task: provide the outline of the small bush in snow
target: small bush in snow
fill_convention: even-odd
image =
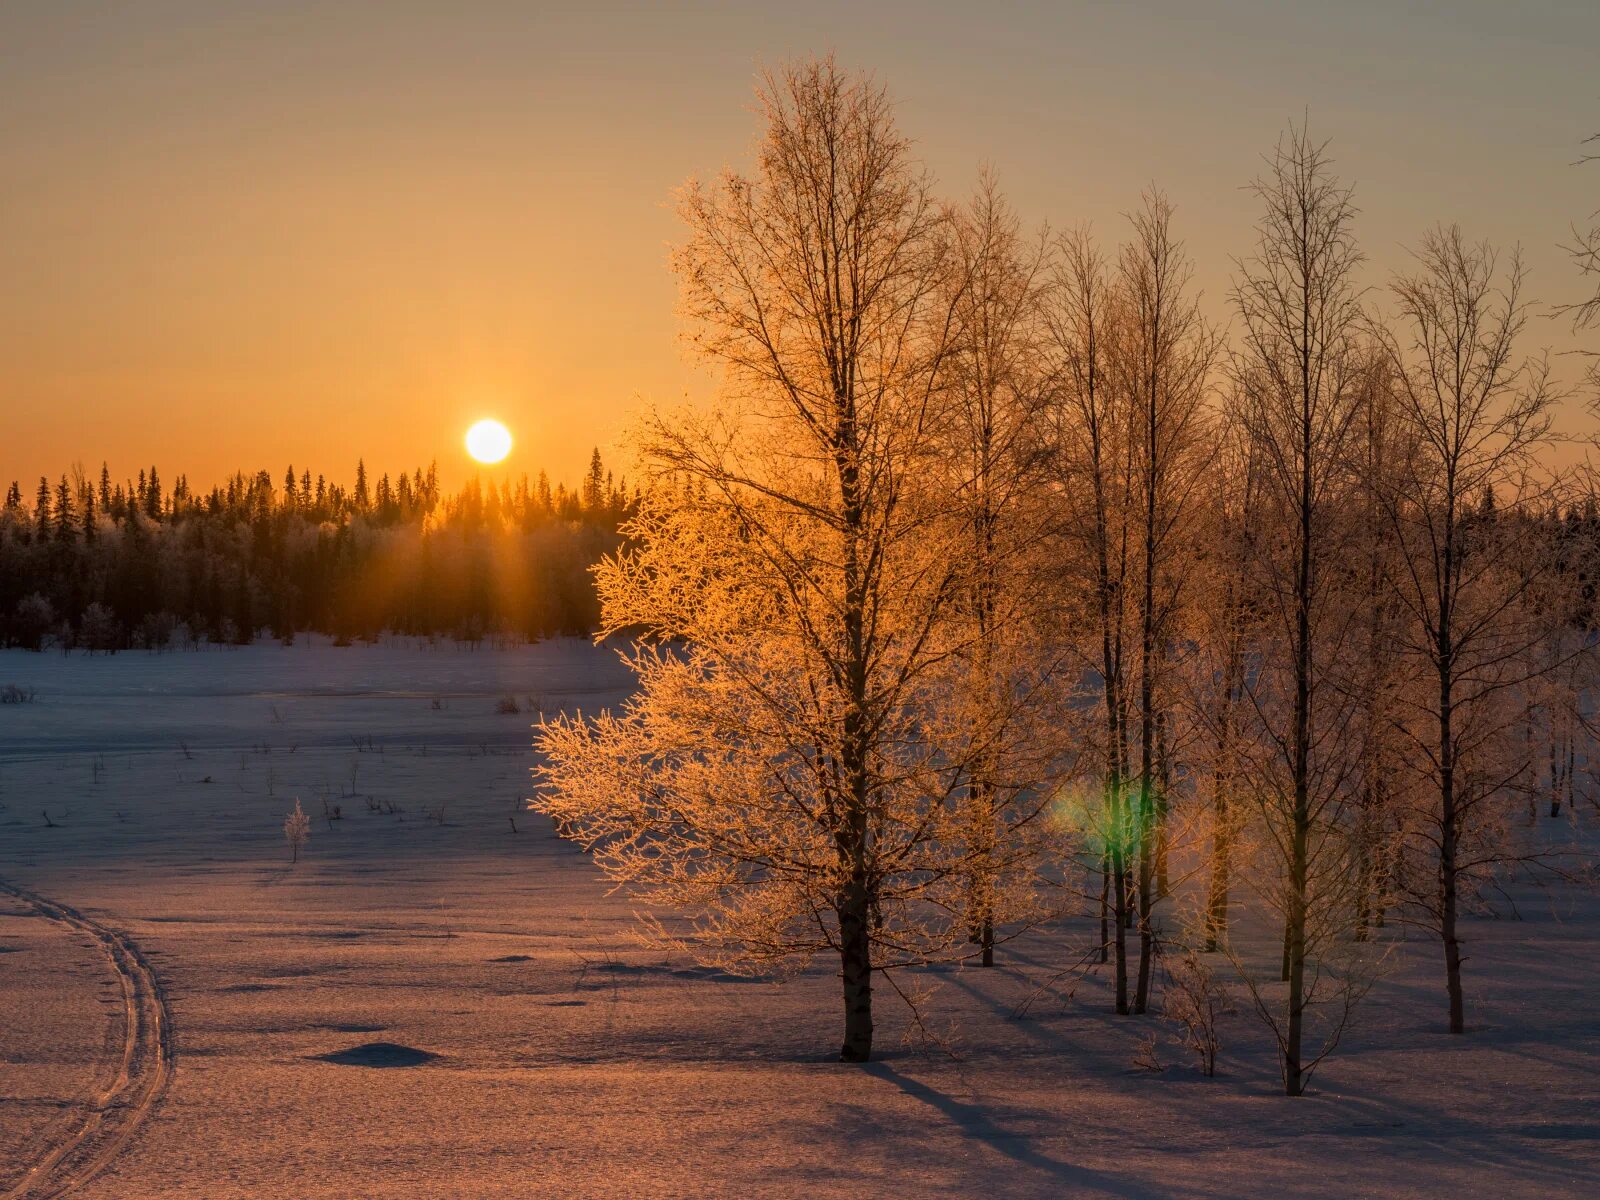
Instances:
[[[1202,957],[1190,948],[1170,965],[1164,997],[1163,1015],[1181,1031],[1181,1042],[1196,1055],[1201,1072],[1208,1077],[1214,1076],[1221,1044],[1218,1026],[1221,1018],[1233,1010],[1232,1000]]]
[[[518,714],[522,711],[515,697],[507,695],[499,699],[496,706],[496,712],[503,715],[511,715]]]
[[[13,683],[0,688],[0,704],[15,704],[30,703],[35,700],[36,694],[34,690],[25,688]]]

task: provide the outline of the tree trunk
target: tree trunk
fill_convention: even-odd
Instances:
[[[1371,891],[1372,867],[1367,826],[1369,819],[1365,805],[1370,798],[1364,786],[1363,793],[1363,813],[1360,826],[1357,831],[1355,851],[1356,857],[1355,868],[1356,886],[1354,940],[1360,944],[1370,940],[1371,917]]]
[[[1291,915],[1288,923],[1289,973],[1288,1025],[1285,1048],[1284,1077],[1286,1095],[1301,1096],[1304,1087],[1302,1059],[1306,917],[1305,901],[1306,881],[1306,840],[1303,828],[1297,832],[1293,849]]]
[[[866,640],[866,610],[871,557],[860,552],[865,519],[859,472],[854,396],[846,391],[839,396],[840,423],[836,435],[835,449],[845,530],[843,630],[847,649],[846,683],[848,706],[843,717],[840,747],[843,816],[836,839],[843,881],[838,906],[842,982],[845,1011],[845,1035],[840,1054],[842,1062],[866,1062],[870,1058],[873,1032],[872,1009],[871,919],[876,905],[876,883],[870,871],[872,791],[870,761],[871,734],[867,701],[869,662]]]
[[[1387,902],[1390,892],[1393,850],[1388,839],[1381,837],[1374,849],[1373,876],[1373,929],[1381,929],[1385,928]]]
[[[1140,691],[1139,726],[1141,754],[1138,799],[1138,902],[1140,957],[1134,1012],[1141,1014],[1147,1012],[1152,972],[1153,938],[1151,915],[1153,899],[1153,838],[1155,822],[1154,780],[1157,727],[1154,692],[1155,648],[1154,578],[1156,563],[1156,470],[1155,465],[1157,428],[1154,382],[1152,377],[1146,427],[1148,463],[1146,477],[1144,541],[1144,575],[1140,606]]]
[[[1102,965],[1109,961],[1110,949],[1110,897],[1111,869],[1109,855],[1102,850],[1100,871],[1101,881],[1099,900],[1100,920],[1100,942],[1099,961]]]
[[[1525,761],[1520,780],[1525,788],[1527,796],[1527,824],[1531,827],[1535,825],[1537,820],[1537,769],[1534,765],[1534,742],[1532,710],[1531,705],[1523,719]]]
[[[1447,503],[1440,577],[1438,621],[1435,644],[1439,694],[1437,751],[1440,773],[1440,903],[1441,933],[1445,951],[1450,1033],[1458,1035],[1464,1033],[1464,1006],[1461,982],[1461,959],[1457,928],[1459,881],[1458,843],[1460,834],[1453,727],[1454,675],[1455,660],[1453,599],[1457,580],[1456,542],[1457,524],[1453,501],[1454,473],[1447,474]]]
[[[1461,960],[1458,930],[1459,865],[1458,860],[1459,820],[1455,781],[1453,730],[1452,648],[1449,641],[1447,608],[1441,616],[1439,677],[1440,697],[1439,728],[1440,796],[1440,856],[1439,865],[1441,934],[1444,948],[1449,1006],[1449,1029],[1452,1034],[1464,1034],[1464,1004],[1461,979]]]
[[[980,964],[986,968],[994,965],[994,890],[993,867],[996,845],[994,790],[988,783],[978,782],[970,786],[968,799],[972,810],[971,856],[974,862],[969,874],[969,894],[967,900],[968,942],[980,947]],[[980,766],[979,774],[985,773]]]
[[[1148,839],[1142,838],[1139,859],[1138,886],[1138,906],[1140,957],[1133,1011],[1137,1014],[1144,1014],[1148,1008],[1151,987],[1154,950],[1154,939],[1151,916],[1153,885],[1153,858],[1148,846]],[[1141,824],[1147,832],[1151,827],[1151,822],[1145,819]]]
[[[1298,511],[1298,558],[1295,591],[1295,688],[1292,760],[1293,799],[1289,872],[1290,894],[1285,933],[1285,977],[1289,985],[1283,1072],[1286,1094],[1296,1097],[1303,1092],[1302,1057],[1305,945],[1308,875],[1308,844],[1310,821],[1311,688],[1313,666],[1311,606],[1313,597],[1313,425],[1310,362],[1309,312],[1302,308],[1301,357],[1300,493]]]
[[[1124,723],[1125,714],[1121,702],[1120,651],[1114,648],[1109,573],[1102,545],[1100,571],[1100,602],[1102,626],[1103,676],[1105,690],[1108,762],[1105,825],[1113,908],[1113,953],[1115,980],[1115,1012],[1125,1014],[1129,1012],[1126,940],[1128,925],[1128,875],[1126,863],[1127,828],[1123,765],[1126,761]]]
[[[1550,726],[1549,749],[1550,785],[1550,817],[1555,818],[1560,815],[1561,805],[1561,787],[1557,725],[1553,705]]]
[[[1156,899],[1166,899],[1170,894],[1169,861],[1170,834],[1169,825],[1169,810],[1172,782],[1172,763],[1167,734],[1167,712],[1163,710],[1158,716],[1157,733],[1158,759],[1158,787],[1156,795]]]
[[[1229,792],[1233,785],[1234,710],[1242,685],[1243,661],[1235,624],[1238,618],[1231,583],[1226,606],[1229,613],[1229,645],[1223,673],[1223,704],[1213,772],[1213,826],[1205,949],[1212,953],[1227,943],[1231,876],[1232,814]]]
[[[1127,957],[1127,944],[1129,877],[1126,862],[1126,799],[1119,795],[1121,784],[1119,778],[1115,785],[1111,801],[1112,813],[1112,844],[1111,853],[1113,869],[1114,921],[1115,1011],[1123,1016],[1129,1013]]]
[[[1231,849],[1230,814],[1225,793],[1219,785],[1213,795],[1213,832],[1207,912],[1205,950],[1213,953],[1227,942]]]
[[[872,1000],[872,972],[869,933],[870,907],[864,881],[853,880],[845,887],[837,915],[839,920],[845,1025],[844,1039],[840,1053],[840,1061],[858,1063],[870,1061],[873,1036]]]

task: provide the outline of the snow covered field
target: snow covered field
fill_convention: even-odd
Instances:
[[[0,1197],[84,1123],[87,1101],[115,1086],[131,1007],[96,928],[126,937],[155,970],[171,1017],[171,1073],[81,1197],[986,1196],[1187,1197],[1555,1197],[1600,1195],[1600,905],[1569,893],[1518,892],[1520,919],[1476,917],[1467,924],[1470,1037],[1448,1037],[1436,947],[1403,942],[1346,1044],[1300,1101],[1281,1097],[1266,1034],[1243,1012],[1229,1019],[1219,1078],[1203,1079],[1174,1046],[1160,1075],[1134,1069],[1140,1041],[1158,1022],[1110,1017],[1102,978],[1041,996],[1040,986],[1081,957],[1087,922],[1003,946],[1000,968],[928,972],[931,1023],[950,1046],[901,1045],[905,1011],[880,990],[880,1061],[863,1069],[833,1063],[839,1002],[829,963],[784,986],[725,978],[638,948],[629,938],[630,908],[544,820],[518,811],[532,761],[528,727],[540,709],[595,707],[625,695],[629,677],[609,651],[570,641],[506,650],[399,644],[337,648],[320,641],[196,653],[95,657],[0,652],[0,681],[37,691],[35,703],[0,706],[0,880],[81,914],[83,928],[44,917],[27,899],[0,897]],[[302,861],[290,866],[281,823],[297,797],[314,820]],[[138,1105],[129,1102],[77,1152],[83,1162]]]

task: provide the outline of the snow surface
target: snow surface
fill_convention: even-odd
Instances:
[[[1139,1044],[1160,1022],[1110,1016],[1103,976],[1041,993],[1043,983],[1078,961],[1093,930],[1078,921],[1002,946],[1000,968],[928,971],[928,1018],[948,1047],[904,1043],[905,1009],[880,988],[879,1062],[860,1068],[833,1063],[840,1003],[829,963],[786,985],[730,979],[642,949],[630,938],[631,909],[544,820],[522,812],[536,708],[595,708],[624,696],[630,679],[611,651],[568,640],[509,650],[401,643],[340,648],[304,639],[299,645],[89,658],[0,651],[0,681],[38,690],[36,704],[0,706],[0,876],[132,935],[161,973],[175,1017],[177,1074],[162,1106],[110,1168],[79,1194],[87,1198],[669,1196],[1556,1197],[1600,1194],[1600,904],[1569,892],[1517,891],[1517,912],[1467,922],[1469,1037],[1448,1037],[1437,947],[1402,939],[1343,1050],[1320,1070],[1309,1098],[1283,1099],[1267,1035],[1246,1013],[1229,1018],[1219,1078],[1201,1078],[1178,1048],[1162,1043],[1163,1073],[1135,1069]],[[3,897],[0,911],[0,1193],[107,1071],[117,986],[93,945]],[[297,796],[314,821],[300,864],[290,866],[281,823]],[[323,799],[343,812],[330,829]]]

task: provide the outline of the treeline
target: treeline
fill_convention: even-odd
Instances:
[[[599,614],[588,569],[620,543],[618,528],[638,501],[605,467],[597,449],[579,487],[552,486],[545,474],[497,485],[475,478],[452,496],[442,492],[434,466],[371,479],[360,461],[350,487],[290,466],[278,482],[264,470],[197,493],[182,474],[168,488],[156,466],[115,484],[104,464],[96,480],[75,472],[40,481],[30,499],[14,481],[0,510],[0,639],[8,646],[114,651],[132,647],[156,649],[210,643],[245,644],[265,635],[287,641],[309,630],[345,640],[390,633],[478,640],[488,637],[527,639],[590,632]]]
[[[1107,976],[1117,1014],[1172,1016],[1208,1071],[1216,1059],[1216,1015],[1232,997],[1261,1021],[1292,1095],[1339,1044],[1398,924],[1434,939],[1443,1025],[1467,1031],[1465,923],[1520,874],[1564,870],[1554,849],[1593,800],[1594,566],[1600,535],[1592,478],[1564,470],[1551,422],[1568,400],[1527,340],[1533,311],[1518,258],[1446,226],[1422,231],[1399,272],[1368,275],[1351,192],[1304,126],[1286,132],[1250,189],[1257,228],[1233,267],[1226,328],[1203,312],[1173,206],[1159,191],[1144,195],[1114,239],[1030,232],[989,177],[964,204],[938,196],[878,85],[825,61],[794,64],[765,78],[755,168],[682,189],[683,242],[674,258],[695,347],[727,375],[735,415],[644,419],[645,470],[690,486],[645,493],[627,552],[599,567],[604,627],[678,640],[682,653],[638,650],[639,693],[624,712],[543,725],[540,806],[614,878],[651,902],[691,910],[698,954],[723,968],[762,974],[836,955],[844,999],[843,1060],[870,1058],[876,985],[930,961],[996,962],[1031,925],[1066,921]]]

